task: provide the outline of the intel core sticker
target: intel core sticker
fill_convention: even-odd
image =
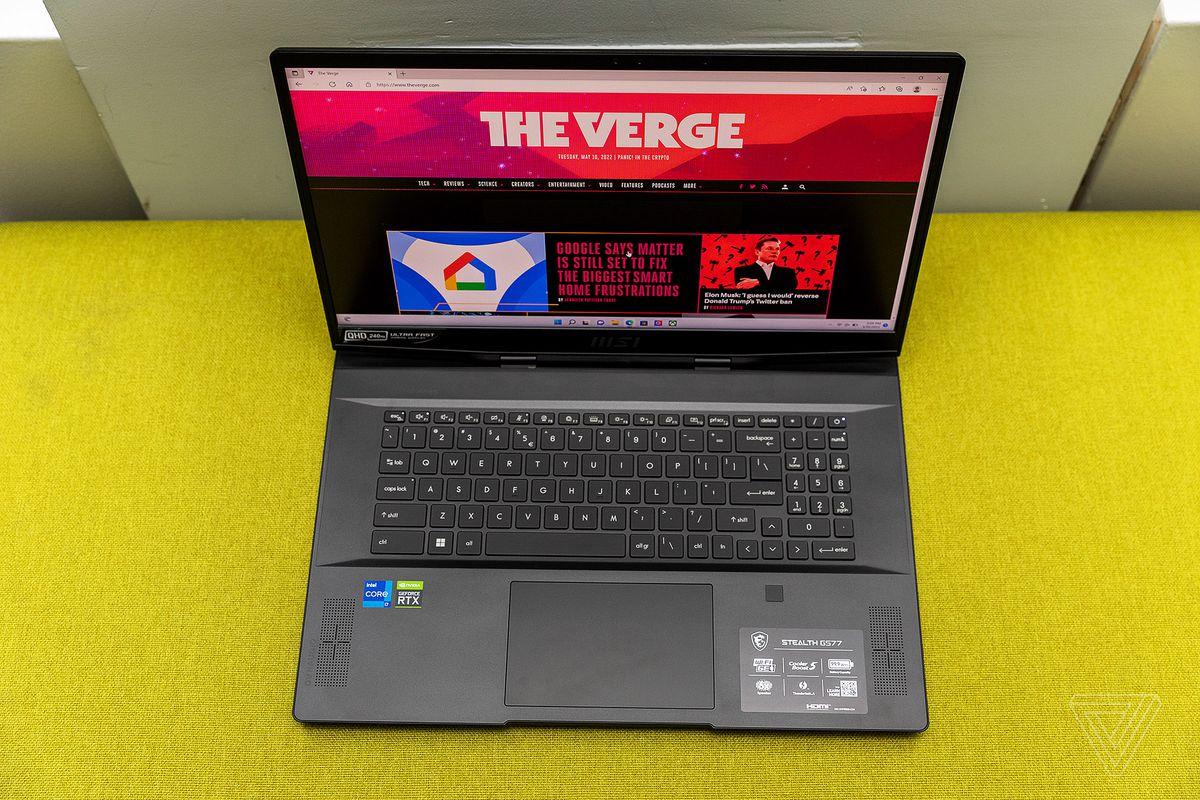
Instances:
[[[387,608],[391,606],[392,589],[393,581],[366,580],[364,584],[363,599],[363,607]]]
[[[741,710],[748,712],[821,713],[867,714],[863,634],[861,630],[740,628]]]

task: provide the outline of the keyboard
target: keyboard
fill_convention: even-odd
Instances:
[[[371,550],[372,555],[476,563],[501,562],[612,563],[719,567],[771,566],[775,569],[856,560],[847,416],[834,414],[708,413],[390,408],[383,413]]]

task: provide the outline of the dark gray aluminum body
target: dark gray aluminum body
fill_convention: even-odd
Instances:
[[[394,366],[341,352],[334,372],[294,708],[295,717],[304,722],[437,724],[578,723],[709,726],[713,728],[920,731],[928,725],[898,378],[894,358],[875,359],[857,366],[807,367],[789,370],[568,367],[508,368],[496,366]],[[466,567],[369,553],[383,410],[423,405],[433,408],[747,412],[847,413],[852,440],[856,561],[846,564],[724,562],[720,570],[682,561],[675,568],[641,568],[629,561],[598,567],[487,565],[478,559]],[[682,677],[697,686],[712,676],[711,708],[548,706],[505,704],[513,582],[652,584],[683,584],[702,587],[698,596],[711,596],[711,665],[692,654],[670,668],[700,671]],[[899,608],[903,642],[902,693],[878,694],[869,639],[865,656],[867,714],[743,712],[738,632],[746,628],[861,630],[867,639],[869,607]],[[353,633],[344,647],[345,686],[315,680],[323,606],[329,600],[354,601]],[[362,608],[364,580],[423,580],[421,609]],[[562,660],[583,683],[609,681],[626,654],[598,648],[596,658],[580,660],[563,653]],[[783,602],[766,602],[765,586],[782,585]]]

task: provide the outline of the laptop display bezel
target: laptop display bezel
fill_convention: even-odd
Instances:
[[[473,356],[495,355],[581,357],[727,357],[735,359],[783,360],[806,356],[899,355],[906,330],[965,63],[957,53],[828,52],[614,49],[374,48],[370,49],[280,48],[271,53],[270,62],[301,205],[333,348],[343,350]],[[919,199],[914,237],[902,286],[894,330],[885,331],[702,331],[691,329],[635,329],[611,331],[564,328],[487,328],[487,337],[480,337],[478,328],[438,326],[409,327],[407,343],[351,344],[339,341],[338,314],[353,313],[353,309],[335,310],[285,71],[287,67],[383,68],[401,65],[415,68],[572,70],[673,70],[897,72],[947,73],[947,79],[923,194]]]

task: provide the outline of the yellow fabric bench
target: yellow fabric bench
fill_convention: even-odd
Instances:
[[[833,798],[916,796],[1199,797],[1200,778],[1200,213],[947,215],[934,220],[901,364],[908,457],[931,726],[915,736],[714,733],[709,731],[582,728],[438,729],[305,727],[290,716],[332,357],[303,227],[295,222],[0,224],[0,546],[0,797],[290,797],[643,796]]]

